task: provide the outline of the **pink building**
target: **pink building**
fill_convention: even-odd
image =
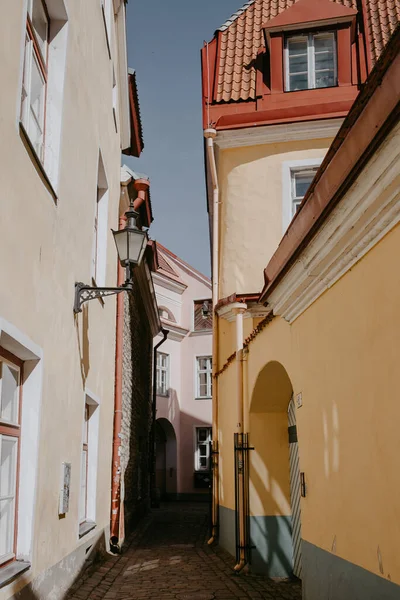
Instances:
[[[156,483],[162,498],[187,500],[203,497],[208,493],[210,479],[210,452],[212,409],[212,323],[211,284],[210,280],[157,242],[157,260],[153,278],[162,326],[169,332],[166,340],[157,351],[156,387]],[[159,336],[154,339],[154,347],[163,339]]]

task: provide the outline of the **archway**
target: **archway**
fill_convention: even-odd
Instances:
[[[156,422],[156,433],[155,437],[156,445],[156,486],[160,491],[161,499],[169,499],[176,498],[177,490],[177,446],[175,430],[169,420],[160,417]]]
[[[300,522],[300,508],[299,487],[300,477],[298,465],[297,436],[292,384],[285,368],[279,362],[271,361],[262,368],[258,375],[251,398],[250,413],[250,444],[255,448],[250,454],[250,529],[251,545],[255,547],[252,552],[252,563],[254,571],[267,574],[272,577],[287,577],[294,574],[300,577],[301,573]],[[296,440],[296,449],[292,444]]]

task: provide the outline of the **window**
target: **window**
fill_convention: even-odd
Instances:
[[[99,422],[99,401],[95,399],[92,393],[86,392],[85,397],[81,451],[81,469],[79,499],[79,536],[81,537],[87,533],[95,527],[96,511],[97,468],[98,458]]]
[[[291,209],[292,207],[291,217],[293,218],[301,203],[318,169],[317,167],[316,167],[305,170],[291,170],[291,182],[292,202]]]
[[[201,331],[212,330],[212,302],[210,298],[205,300],[198,300],[194,301],[194,331]]]
[[[212,357],[208,356],[209,357],[197,357],[196,362],[196,370],[197,368],[196,378],[197,382],[196,395],[197,398],[212,398]]]
[[[92,278],[97,286],[101,287],[106,285],[107,242],[108,206],[108,185],[101,154],[99,156],[97,192],[96,199],[94,225],[94,236],[92,262]]]
[[[80,523],[85,522],[87,517],[87,501],[88,467],[88,442],[89,438],[88,434],[89,426],[89,406],[86,402],[85,406],[85,410],[83,428],[81,459],[81,473],[80,492],[79,515]]]
[[[159,314],[160,318],[167,320],[171,322],[176,322],[176,321],[171,311],[165,307],[161,306],[160,308],[159,306]]]
[[[44,158],[45,110],[46,93],[49,33],[49,19],[45,3],[41,0],[28,0],[28,9],[26,30],[22,87],[20,119],[39,159],[43,164]]]
[[[16,524],[18,483],[17,478],[19,454],[20,422],[20,373],[22,364],[19,360],[0,349],[0,565],[15,559],[16,553]]]
[[[168,396],[169,378],[169,355],[164,353],[158,352],[157,355],[156,385],[158,395]]]
[[[308,89],[332,87],[337,85],[336,43],[335,34],[332,32],[310,34],[295,36],[286,38],[285,51],[286,91],[295,91]]]
[[[211,466],[210,461],[211,432],[211,428],[207,427],[197,427],[196,430],[196,439],[195,462],[195,471],[209,471]]]

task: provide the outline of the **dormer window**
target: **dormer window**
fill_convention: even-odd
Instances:
[[[287,36],[285,40],[285,91],[296,91],[310,89],[332,87],[337,85],[336,37],[334,32],[325,32],[321,33],[311,33],[299,35]]]

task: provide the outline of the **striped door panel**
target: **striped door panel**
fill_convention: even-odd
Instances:
[[[289,456],[290,464],[290,485],[292,513],[292,533],[293,555],[293,571],[296,576],[301,579],[302,570],[301,557],[301,519],[300,500],[301,496],[300,481],[299,458],[298,445],[296,433],[296,409],[293,396],[288,409],[288,422],[290,430]]]

